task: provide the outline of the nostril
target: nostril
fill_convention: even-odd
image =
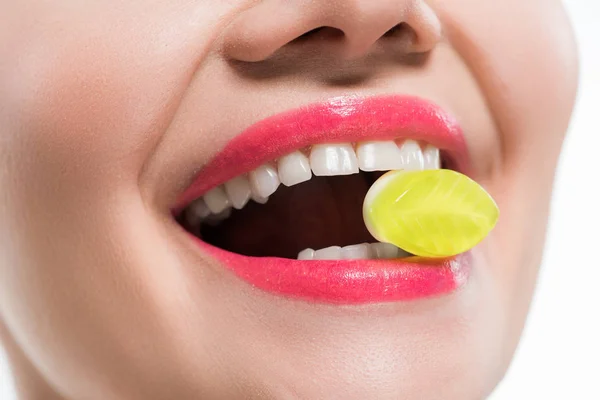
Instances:
[[[407,23],[403,22],[396,25],[387,31],[383,36],[384,37],[402,37],[408,35],[414,35],[414,31]]]
[[[344,36],[344,32],[339,29],[327,26],[322,26],[304,33],[293,40],[292,42],[300,42],[308,40],[317,39],[323,40],[326,39],[335,39],[340,38]]]
[[[313,36],[324,29],[326,28],[324,27],[318,27],[307,32],[298,37],[296,40],[300,40],[310,38],[308,37]]]

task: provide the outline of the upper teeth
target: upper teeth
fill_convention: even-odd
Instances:
[[[317,176],[323,176],[346,175],[354,174],[359,172],[359,164],[356,153],[351,144],[320,144],[312,147],[310,155],[310,162],[313,173]]]
[[[351,143],[319,144],[311,147],[309,157],[301,151],[296,151],[281,158],[275,162],[271,162],[261,166],[247,174],[236,177],[226,183],[211,190],[202,197],[193,202],[186,212],[187,221],[193,225],[209,217],[212,221],[226,218],[229,213],[225,212],[232,207],[242,209],[250,199],[263,205],[282,183],[286,186],[292,186],[311,179],[312,175],[321,176],[347,175],[357,173],[361,170],[371,171],[439,169],[441,164],[439,150],[431,145],[425,145],[423,149],[415,140],[408,140],[398,143],[391,141],[371,141],[358,143],[355,147]]]

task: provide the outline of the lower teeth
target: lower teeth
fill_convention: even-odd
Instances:
[[[306,249],[300,252],[297,258],[299,260],[319,260],[362,259],[389,259],[402,258],[411,256],[410,254],[391,244],[378,242],[376,243],[366,243],[342,247],[338,246],[333,246],[318,250]]]

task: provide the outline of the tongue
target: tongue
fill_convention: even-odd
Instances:
[[[362,173],[348,176],[314,177],[309,181],[290,187],[280,187],[264,206],[250,201],[242,210],[232,212],[231,216],[215,227],[206,226],[202,228],[202,237],[205,241],[223,249],[248,256],[272,256],[290,258],[296,258],[298,252],[306,248],[319,249],[335,245],[342,246],[375,241],[364,226],[362,215],[362,202],[371,182],[371,177]]]

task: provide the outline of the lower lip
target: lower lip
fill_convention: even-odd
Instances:
[[[355,304],[408,301],[444,295],[455,291],[467,282],[471,268],[472,258],[469,252],[450,259],[436,260],[414,258],[398,260],[324,260],[302,261],[271,257],[248,257],[222,250],[206,243],[192,236],[200,246],[238,276],[252,285],[267,292],[282,296],[318,302],[338,304]]]

